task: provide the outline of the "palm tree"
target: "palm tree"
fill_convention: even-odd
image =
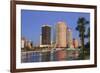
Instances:
[[[86,37],[88,40],[88,41],[85,45],[85,47],[88,49],[86,49],[88,56],[90,53],[90,28],[89,26],[87,32]]]
[[[88,42],[90,42],[90,28],[88,28],[87,37],[88,38]]]
[[[77,23],[77,25],[76,30],[79,31],[79,35],[81,42],[82,54],[82,58],[83,60],[85,56],[84,52],[85,48],[84,41],[85,35],[86,25],[89,24],[89,20],[88,22],[84,17],[79,17]]]

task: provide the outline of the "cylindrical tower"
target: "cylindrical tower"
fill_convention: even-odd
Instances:
[[[56,47],[66,47],[67,43],[67,36],[66,38],[67,31],[67,27],[65,23],[66,22],[58,22],[56,26]]]

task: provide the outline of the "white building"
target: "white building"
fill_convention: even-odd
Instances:
[[[73,48],[73,40],[72,35],[72,31],[69,27],[67,30],[67,40],[68,44],[66,45],[70,48]]]

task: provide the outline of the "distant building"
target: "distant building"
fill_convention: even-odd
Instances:
[[[65,23],[66,22],[58,22],[56,25],[56,47],[66,47],[67,43],[67,36],[66,38],[67,32],[67,27]]]
[[[68,41],[67,47],[72,48],[73,48],[73,42],[72,35],[72,31],[69,27],[67,30],[67,43]]]
[[[25,46],[26,46],[27,49],[32,49],[32,42],[31,41],[27,41]]]
[[[51,27],[48,25],[43,25],[42,28],[42,33],[40,37],[41,39],[40,38],[41,43],[40,47],[47,47],[51,45]]]
[[[21,48],[25,48],[25,44],[26,40],[23,36],[21,39]]]
[[[32,41],[27,40],[26,38],[22,37],[21,40],[21,49],[24,50],[32,49],[33,46]]]
[[[77,39],[73,39],[73,44],[74,48],[78,48],[79,47],[79,43]]]

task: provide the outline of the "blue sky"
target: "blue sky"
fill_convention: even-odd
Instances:
[[[53,29],[57,23],[57,22],[62,21],[64,21],[68,27],[72,29],[72,32],[73,38],[79,39],[79,35],[78,31],[75,30],[75,28],[77,25],[77,21],[79,17],[83,17],[87,19],[86,20],[90,21],[90,15],[89,13],[85,13],[79,12],[81,13],[77,12],[63,12],[49,11],[43,11],[29,10],[21,10],[21,36],[27,38],[25,39],[32,40],[35,44],[39,44],[41,31],[41,27],[42,25],[47,24],[51,26],[52,28],[52,32],[55,30]],[[53,38],[53,34],[51,37]]]

